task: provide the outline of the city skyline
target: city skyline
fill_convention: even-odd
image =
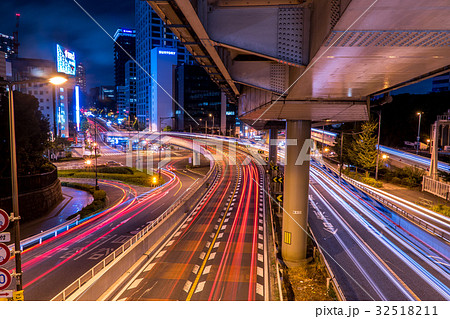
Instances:
[[[57,61],[55,47],[57,43],[75,52],[77,56],[77,63],[82,62],[86,68],[87,88],[92,88],[97,86],[114,84],[114,62],[113,49],[114,43],[112,39],[86,15],[74,1],[45,0],[40,2],[40,6],[35,6],[35,1],[25,0],[19,2],[0,2],[0,9],[2,16],[0,23],[0,33],[12,35],[15,27],[16,13],[20,13],[19,42],[19,57],[28,58],[37,58]],[[92,2],[85,0],[79,0],[78,3],[101,24],[112,38],[117,28],[134,28],[134,1],[100,1]]]

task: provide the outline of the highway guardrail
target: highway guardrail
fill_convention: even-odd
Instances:
[[[44,239],[48,239],[56,236],[62,232],[69,230],[69,229],[78,225],[80,219],[80,215],[79,215],[70,220],[64,223],[42,232],[20,241],[21,251],[24,247],[28,247],[38,243],[41,244]],[[14,243],[8,246],[10,249],[14,249]]]
[[[395,212],[399,214],[410,221],[416,225],[437,236],[449,242],[450,238],[449,235],[445,232],[438,228],[431,225],[422,219],[414,215],[409,213],[378,194],[368,187],[364,186],[363,183],[359,182],[348,177],[342,174],[341,178],[345,180],[345,181],[359,189],[377,201],[383,204]],[[335,169],[326,165],[326,167],[332,170],[337,174],[340,173]]]

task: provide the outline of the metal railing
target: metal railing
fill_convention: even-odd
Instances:
[[[215,164],[204,178],[195,182],[181,195],[177,199],[170,207],[143,229],[117,249],[81,276],[52,299],[52,301],[64,301],[71,295],[104,269],[126,251],[132,247],[142,238],[150,232],[155,227],[161,223],[168,216],[178,209],[206,183],[212,186],[212,181],[217,177],[217,167]],[[199,199],[194,202],[197,202]]]
[[[56,236],[62,232],[64,232],[78,225],[80,219],[80,215],[77,215],[76,217],[62,224],[56,226],[48,230],[42,232],[20,241],[21,251],[24,247],[28,247],[38,243],[41,244],[44,239],[49,239]],[[14,243],[8,246],[11,251],[14,247]]]
[[[56,168],[50,172],[40,174],[24,176],[18,176],[18,188],[20,194],[28,193],[34,191],[47,187],[51,185],[58,179],[57,170]],[[0,198],[6,198],[11,196],[11,178],[0,178]]]
[[[424,175],[423,178],[422,187],[422,191],[425,191],[430,193],[436,196],[449,200],[450,192],[450,184],[435,180],[433,178]]]
[[[363,183],[359,182],[348,177],[342,174],[342,178],[348,183],[354,186],[367,194],[377,201],[388,207],[390,209],[407,219],[407,220],[431,233],[448,241],[450,238],[448,234],[442,230],[438,228],[431,225],[422,219],[414,215],[407,212],[394,204],[368,187],[364,186]],[[337,170],[332,167],[326,166],[332,170],[338,174]]]

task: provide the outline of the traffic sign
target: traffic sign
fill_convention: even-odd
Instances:
[[[11,279],[11,274],[6,269],[2,268],[0,268],[0,291],[5,289],[8,288],[11,283],[12,277]]]
[[[264,150],[258,150],[259,155],[260,154],[264,154]]]
[[[0,244],[0,266],[6,264],[9,260],[11,256],[10,250],[9,249],[5,244],[1,243]]]
[[[0,291],[0,298],[13,298],[13,291],[11,290],[2,290],[4,291]]]
[[[4,233],[0,233],[0,243],[6,242],[10,242],[11,240],[11,236],[9,232],[2,232]]]
[[[283,183],[283,177],[278,177],[276,176],[272,178],[273,182],[278,183],[276,182],[280,183]]]
[[[13,300],[16,301],[24,301],[24,291],[22,290],[18,291],[14,291],[13,294]]]
[[[7,229],[9,225],[9,216],[4,210],[0,209],[0,232],[1,232]]]
[[[283,200],[283,196],[284,195],[280,194],[276,196],[276,198],[278,202],[282,202]]]
[[[274,170],[279,170],[279,167],[274,165],[275,166],[271,166],[271,169]]]

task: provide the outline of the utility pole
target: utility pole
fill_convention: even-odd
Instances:
[[[420,146],[420,130],[421,120],[421,116],[423,112],[418,112],[417,115],[419,115],[418,131],[417,140],[416,150],[416,154],[418,154]]]
[[[18,183],[17,170],[16,145],[15,130],[14,105],[13,96],[13,85],[9,83],[9,118],[10,136],[11,170],[12,192],[12,197],[13,211],[11,220],[14,222],[14,228],[15,246],[14,250],[16,273],[15,275],[17,291],[22,291],[22,271],[20,239],[20,230],[19,219],[20,221],[19,208]]]
[[[341,182],[341,178],[343,166],[343,140],[344,132],[341,133],[341,137],[340,154],[340,159],[339,176],[339,183]]]
[[[376,166],[375,179],[378,180],[379,161],[380,149],[380,141],[381,123],[381,110],[378,112],[377,113],[379,117],[378,128],[378,136],[377,147],[377,151]]]
[[[97,150],[98,146],[97,137],[97,124],[95,121],[95,145],[94,149],[95,159],[95,189],[98,190],[99,190],[98,181],[97,164]]]

